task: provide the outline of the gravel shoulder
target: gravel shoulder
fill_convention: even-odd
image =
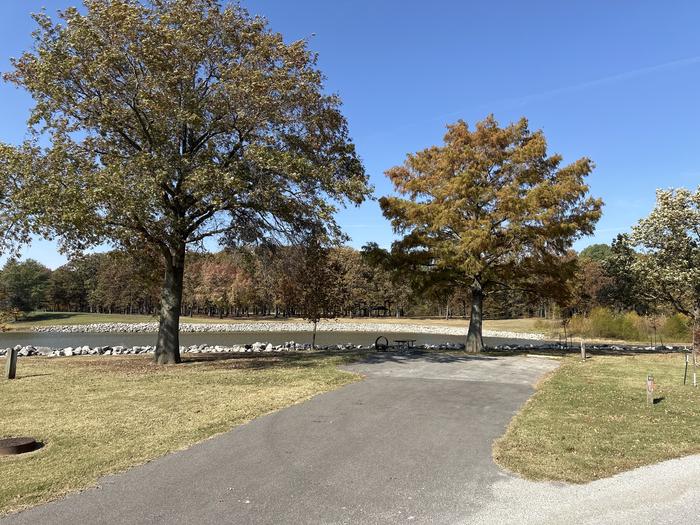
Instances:
[[[700,512],[700,455],[666,461],[582,485],[529,481],[509,475],[495,482],[491,487],[491,496],[484,506],[466,522],[475,524],[544,524],[559,525],[563,523],[625,525],[632,523],[657,524],[684,524],[697,523]]]

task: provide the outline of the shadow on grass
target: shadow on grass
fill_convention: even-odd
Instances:
[[[310,367],[315,367],[319,365],[319,361],[325,358],[338,358],[343,362],[347,363],[362,359],[367,356],[368,352],[352,351],[344,352],[318,351],[316,352],[293,352],[269,354],[234,353],[202,354],[183,354],[182,359],[182,365],[193,365],[210,364],[212,370],[225,368],[244,369],[291,368]]]
[[[371,364],[394,363],[400,365],[409,365],[413,362],[418,361],[433,363],[467,363],[477,361],[493,361],[505,357],[516,355],[523,355],[531,352],[499,351],[485,352],[481,354],[469,354],[463,351],[447,350],[438,351],[410,350],[400,351],[353,351],[339,352],[335,351],[301,352],[269,355],[259,354],[184,354],[183,363],[197,364],[202,363],[238,363],[230,368],[243,368],[258,369],[276,367],[304,367],[318,366],[319,358],[340,358],[342,364],[360,363]]]
[[[52,373],[34,373],[32,374],[19,374],[15,377],[14,381],[20,380],[38,377],[47,376],[52,375]]]
[[[91,356],[84,356],[76,358],[67,358],[62,364],[72,367],[82,368],[111,373],[121,373],[129,375],[145,375],[171,373],[196,368],[198,372],[221,370],[247,369],[251,370],[274,369],[310,368],[324,366],[324,359],[333,360],[334,364],[345,364],[364,357],[367,353],[318,351],[320,352],[294,352],[269,354],[251,353],[183,354],[181,365],[156,365],[152,354],[142,355],[126,355],[115,357]]]
[[[33,312],[25,316],[25,317],[18,320],[20,322],[28,322],[51,321],[56,320],[67,319],[75,317],[76,313],[60,312]]]
[[[588,357],[595,356],[624,356],[645,355],[668,354],[683,354],[688,352],[681,348],[672,348],[674,349],[662,348],[650,349],[642,347],[611,348],[586,348],[586,354]],[[533,347],[529,348],[520,348],[504,350],[489,348],[485,350],[484,355],[496,356],[521,355],[533,354],[562,357],[569,355],[580,355],[580,348],[544,348]]]
[[[342,352],[334,351],[300,352],[291,352],[272,355],[243,353],[229,354],[225,353],[217,354],[183,354],[183,361],[184,365],[213,364],[211,369],[234,368],[254,369],[314,367],[319,366],[319,359],[330,358],[339,360],[338,365],[355,363],[378,364],[391,362],[401,365],[405,365],[418,360],[425,362],[438,363],[448,363],[497,360],[498,356],[458,353],[434,352],[418,350],[394,351],[379,352],[375,351],[350,350]]]

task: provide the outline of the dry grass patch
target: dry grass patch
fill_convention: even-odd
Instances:
[[[539,385],[537,391],[511,423],[505,435],[494,444],[494,459],[502,466],[531,479],[583,483],[645,465],[690,454],[700,453],[700,390],[683,384],[684,355],[679,354],[595,357],[584,363],[573,357],[566,358],[562,366]],[[657,402],[653,407],[646,405],[645,381],[648,373],[653,374],[657,385],[655,395]]]
[[[468,320],[463,318],[454,318],[448,319],[432,317],[420,317],[412,318],[404,317],[400,318],[384,317],[373,318],[339,319],[345,321],[365,323],[369,324],[373,323],[404,324],[421,326],[443,326],[468,329]],[[526,318],[522,319],[492,319],[484,320],[483,325],[484,330],[513,332],[518,333],[544,333],[550,328],[547,326],[543,326],[539,318]]]
[[[337,369],[336,365],[352,359],[352,355],[300,354],[280,356],[198,356],[178,366],[155,367],[149,357],[136,356],[126,357],[19,358],[17,380],[0,382],[0,437],[29,435],[46,444],[43,449],[26,456],[0,457],[0,514],[53,499],[65,493],[91,485],[102,475],[123,470],[194,443],[265,414],[357,380],[358,376]]]

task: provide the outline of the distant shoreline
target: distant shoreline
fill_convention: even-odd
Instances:
[[[380,335],[384,332],[391,333],[419,333],[439,335],[466,336],[467,326],[461,327],[399,323],[384,322],[336,321],[325,320],[318,323],[317,331],[322,332],[371,332]],[[254,322],[220,323],[181,323],[180,331],[186,333],[221,332],[312,332],[312,324],[308,322],[278,322],[256,321]],[[32,332],[41,333],[153,333],[158,331],[158,322],[134,323],[101,323],[66,325],[54,325],[33,327]],[[483,330],[484,337],[538,340],[545,340],[544,334],[515,332],[499,330]]]

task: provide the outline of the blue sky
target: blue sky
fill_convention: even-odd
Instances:
[[[379,197],[392,189],[382,172],[403,161],[406,154],[441,142],[445,124],[461,118],[472,124],[493,112],[502,124],[526,115],[533,129],[544,129],[552,152],[562,153],[566,162],[588,155],[598,166],[590,178],[591,192],[607,203],[595,235],[576,244],[579,249],[594,242],[608,242],[618,233],[624,231],[652,209],[656,187],[697,187],[700,182],[700,38],[696,27],[700,16],[700,3],[689,1],[660,2],[650,1],[481,1],[310,1],[250,0],[242,3],[253,13],[268,17],[272,29],[283,33],[288,40],[310,37],[310,47],[319,53],[319,65],[328,78],[327,89],[341,94],[352,135]],[[0,3],[0,70],[9,70],[8,58],[31,46],[30,33],[34,25],[28,14],[45,6],[51,13],[78,0],[25,0]],[[357,209],[342,210],[338,219],[357,247],[373,240],[388,247],[393,235],[374,200]],[[23,139],[30,99],[11,86],[0,84],[0,140],[15,143]],[[37,242],[24,253],[54,268],[64,261],[52,243]]]

